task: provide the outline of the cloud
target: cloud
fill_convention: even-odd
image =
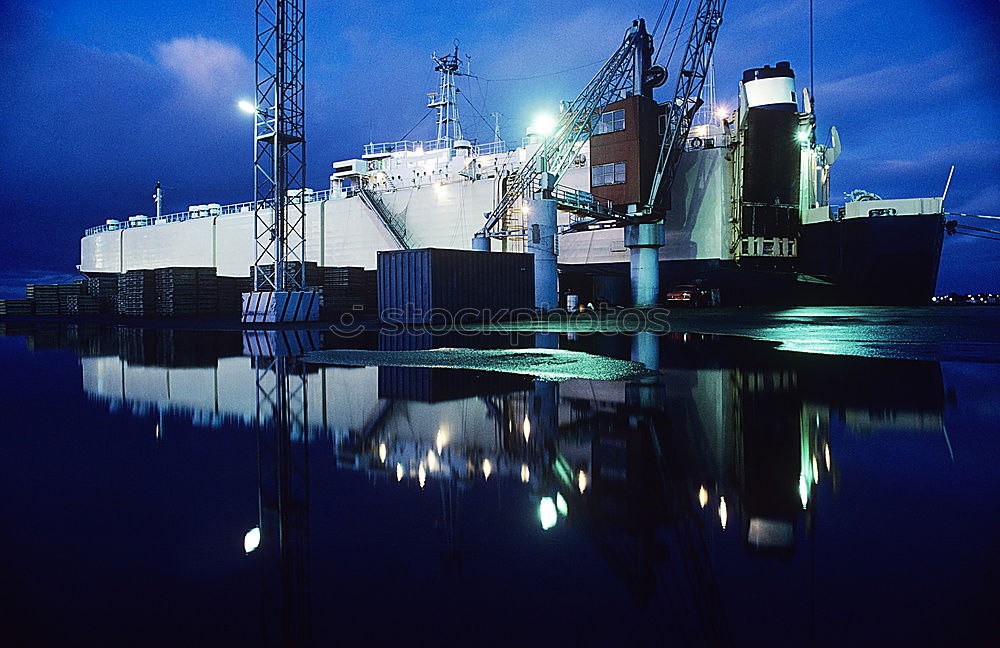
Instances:
[[[253,65],[249,58],[236,46],[218,40],[198,36],[179,38],[156,44],[155,55],[157,62],[176,76],[187,91],[203,96],[232,96],[240,91],[246,92],[253,84]]]
[[[974,70],[967,65],[962,65],[960,52],[956,49],[940,51],[924,59],[885,66],[827,82],[817,84],[816,96],[822,98],[825,111],[846,110],[863,106],[867,109],[892,106],[897,112],[906,108],[922,109],[927,107],[928,102],[937,99],[953,99],[960,91],[971,87],[975,82]]]
[[[800,18],[802,13],[802,3],[798,0],[791,0],[783,4],[763,3],[755,7],[746,13],[737,17],[733,22],[731,28],[739,32],[745,31],[761,31],[785,23],[790,20]]]
[[[969,198],[959,203],[953,207],[949,205],[949,209],[963,213],[985,213],[991,215],[1000,215],[1000,185],[993,185],[985,187]]]
[[[924,171],[930,168],[946,168],[953,164],[957,167],[974,168],[986,168],[1000,164],[1000,140],[983,139],[956,141],[913,157],[876,160],[875,164],[883,170],[907,172]]]

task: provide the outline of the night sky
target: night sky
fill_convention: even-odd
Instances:
[[[86,227],[154,210],[150,196],[157,180],[164,184],[166,213],[184,210],[189,204],[249,201],[252,193],[251,119],[236,108],[237,99],[253,96],[254,3],[250,0],[219,2],[176,0],[166,2],[38,0],[30,2],[0,1],[0,51],[4,82],[0,87],[0,214],[5,229],[0,241],[0,296],[23,295],[23,282],[64,278],[79,261],[79,238]],[[491,139],[491,112],[502,112],[501,132],[509,142],[518,141],[531,116],[542,110],[555,111],[560,99],[571,100],[618,44],[634,16],[654,21],[660,2],[380,2],[307,0],[307,130],[310,186],[326,188],[331,161],[359,156],[363,143],[399,139],[427,113],[425,93],[436,88],[431,52],[449,50],[457,37],[478,79],[465,79],[460,109],[464,128],[482,141]],[[837,124],[845,150],[833,169],[832,201],[854,188],[867,188],[887,198],[940,195],[951,164],[957,166],[946,206],[947,211],[1000,214],[1000,4],[995,0],[956,3],[924,0],[816,0],[815,81],[819,134]],[[808,0],[757,2],[730,0],[716,53],[716,91],[719,103],[734,105],[740,71],[789,59],[802,86],[808,79]],[[946,240],[938,291],[1000,291],[1000,243],[952,236]],[[433,120],[429,117],[409,137],[433,138]],[[967,221],[971,224],[1000,230],[998,221]],[[674,87],[669,81],[658,96],[661,102]]]

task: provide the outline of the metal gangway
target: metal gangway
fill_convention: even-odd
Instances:
[[[357,188],[357,194],[361,200],[379,219],[401,249],[410,249],[411,246],[405,224],[402,219],[391,211],[378,196],[359,184]]]

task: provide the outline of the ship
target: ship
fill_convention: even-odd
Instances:
[[[739,105],[731,109],[705,103],[684,139],[664,218],[665,245],[659,250],[660,286],[695,285],[717,305],[879,305],[928,304],[935,288],[945,227],[943,196],[888,200],[860,191],[843,205],[830,204],[830,171],[843,149],[835,126],[820,144],[810,89],[799,89],[789,61],[747,69],[739,82]],[[375,267],[379,251],[421,248],[475,249],[473,241],[504,196],[510,183],[543,143],[543,136],[530,130],[518,143],[503,140],[497,127],[492,142],[466,138],[459,115],[458,92],[464,64],[456,46],[453,53],[432,56],[440,80],[426,106],[438,114],[434,139],[368,142],[358,157],[332,162],[328,188],[294,190],[305,194],[304,259],[324,267]],[[650,190],[663,136],[667,103],[656,102],[652,87],[642,83],[603,106],[552,193],[558,202],[558,246],[559,292],[581,302],[629,305],[629,254],[621,228],[612,220],[592,227],[594,211],[612,213],[618,206],[641,203]],[[254,202],[229,205],[199,204],[178,213],[134,216],[89,228],[81,240],[80,272],[86,276],[171,267],[210,267],[220,276],[249,277],[254,261]],[[488,239],[492,251],[526,251],[526,209],[514,204],[499,227],[513,235]]]

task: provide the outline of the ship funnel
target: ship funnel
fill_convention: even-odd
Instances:
[[[748,108],[762,108],[776,110],[797,111],[797,104],[794,73],[787,61],[778,62],[774,67],[766,65],[764,67],[748,69],[743,74],[742,84],[746,99]]]

